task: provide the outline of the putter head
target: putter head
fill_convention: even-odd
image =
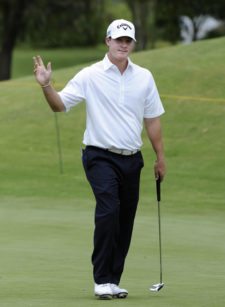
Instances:
[[[159,284],[155,284],[151,286],[150,291],[157,292],[161,290],[163,288],[164,284],[165,283],[157,283]]]

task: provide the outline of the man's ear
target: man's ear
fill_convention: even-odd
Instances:
[[[110,44],[111,37],[106,37],[105,40],[106,45],[109,47],[109,42]]]

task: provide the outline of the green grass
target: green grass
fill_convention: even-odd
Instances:
[[[145,52],[136,54],[133,57],[138,60],[140,65],[147,65],[155,75],[160,90],[164,95],[168,94],[169,95],[196,96],[210,98],[224,98],[224,88],[223,84],[224,72],[224,64],[225,40],[224,38],[198,42],[188,45],[183,45],[153,50],[150,54]]]
[[[91,278],[92,270],[89,259],[91,253],[93,224],[92,219],[92,201],[76,199],[72,200],[31,199],[33,198],[17,199],[11,199],[2,201],[1,210],[1,281],[1,306],[99,306],[99,302],[94,299],[92,292],[93,286]],[[146,201],[139,211],[136,222],[132,247],[127,262],[123,279],[123,283],[130,291],[129,300],[111,303],[132,306],[145,306],[149,304],[155,306],[223,306],[224,300],[224,294],[223,290],[224,276],[222,269],[224,256],[224,247],[223,243],[224,232],[221,228],[224,222],[224,217],[215,213],[210,215],[210,220],[207,215],[170,214],[164,203],[163,208],[163,228],[164,278],[166,286],[160,293],[156,294],[149,292],[148,287],[159,280],[158,273],[158,255],[156,229],[157,229],[155,208],[153,203],[148,205]]]
[[[101,45],[97,47],[76,48],[52,49],[35,49],[35,50],[27,48],[16,48],[13,55],[12,78],[17,78],[23,76],[31,75],[33,70],[33,56],[41,54],[45,63],[52,62],[52,68],[55,70],[60,68],[64,68],[73,66],[94,61],[101,59],[104,54],[106,49],[104,45]]]
[[[129,290],[128,300],[105,302],[111,305],[177,307],[183,306],[210,307],[224,307],[225,296],[224,291],[225,277],[223,268],[225,249],[224,243],[225,229],[224,225],[225,179],[224,165],[225,105],[224,70],[225,38],[196,43],[188,46],[181,46],[134,54],[132,58],[138,63],[151,69],[154,75],[166,108],[166,113],[162,118],[168,173],[162,188],[162,202],[163,266],[165,287],[160,293],[152,293],[147,289],[154,283],[159,282],[157,219],[157,208],[155,198],[155,188],[152,171],[154,156],[144,133],[143,152],[145,164],[142,175],[140,204],[136,219],[133,239],[121,285]],[[80,158],[80,148],[85,122],[85,111],[83,103],[67,114],[58,114],[63,152],[64,174],[60,174],[59,170],[55,128],[55,119],[44,100],[39,88],[35,83],[32,75],[11,81],[0,83],[0,129],[1,133],[0,144],[0,288],[0,305],[4,307],[15,307],[38,306],[51,307],[64,306],[68,307],[99,306],[101,302],[94,300],[91,262],[94,200],[82,169]],[[61,88],[82,66],[78,66],[65,69],[55,70],[53,76],[56,88]]]

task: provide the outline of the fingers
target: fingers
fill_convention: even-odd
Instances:
[[[45,67],[42,59],[41,56],[37,55],[39,56],[34,56],[33,59],[34,66],[34,70],[37,70],[38,67]]]
[[[34,56],[33,59],[34,65],[38,64],[37,63],[36,56]]]
[[[39,66],[39,60],[37,56],[34,56],[33,59],[34,65],[34,69],[33,71],[36,75],[37,70]]]
[[[33,57],[34,69],[34,73],[36,73],[38,64],[37,59],[37,57],[35,56]]]
[[[165,176],[158,171],[155,171],[155,179],[156,181],[159,180],[161,181],[159,182],[163,181],[163,177]]]
[[[37,58],[37,62],[39,64],[37,65],[44,66],[43,60],[42,60],[41,56],[38,55],[36,58]]]
[[[41,56],[38,55],[33,57],[34,69],[33,71],[37,78],[37,74],[43,74],[43,73],[48,75],[49,76],[50,76],[52,71],[51,67],[51,63],[49,62],[45,68],[45,66],[41,57]]]
[[[51,67],[51,63],[50,61],[47,65],[47,71],[50,72],[52,71]]]
[[[165,177],[166,169],[164,161],[159,161],[161,162],[156,161],[154,166],[154,170],[155,180],[161,179],[159,180],[162,182],[164,178]]]
[[[43,65],[43,63],[42,58],[38,55],[39,56],[35,56],[33,57],[34,65]]]
[[[47,83],[48,85],[51,79],[52,70],[51,69],[51,63],[49,62],[45,68],[45,66],[41,57],[41,56],[38,55],[33,57],[34,69],[33,71],[37,82],[43,87],[43,86],[45,87]]]
[[[164,178],[164,174],[162,174],[158,173],[155,177],[156,182],[157,180],[161,180],[159,181],[162,182]]]

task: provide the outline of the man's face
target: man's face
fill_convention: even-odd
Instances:
[[[108,38],[106,38],[106,43],[109,48],[109,56],[114,59],[118,61],[122,61],[126,60],[129,55],[133,49],[135,44],[133,40],[129,37],[120,37],[116,39]]]

